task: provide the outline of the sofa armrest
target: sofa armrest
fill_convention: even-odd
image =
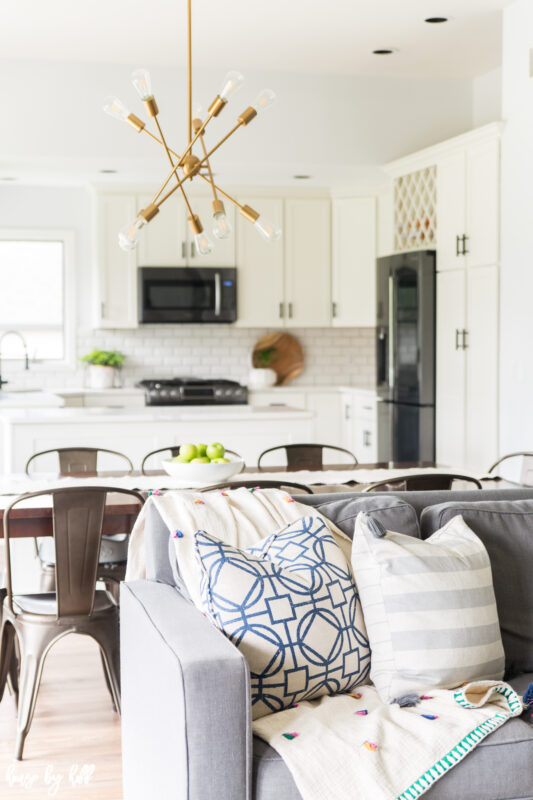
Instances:
[[[251,800],[251,751],[252,743],[249,672],[243,656],[200,612],[172,586],[149,581],[138,581],[121,584],[121,659],[123,772],[124,800],[144,800],[148,797],[182,800]]]

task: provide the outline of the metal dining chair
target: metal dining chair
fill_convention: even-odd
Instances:
[[[26,461],[25,472],[30,476],[39,474],[33,468],[39,459],[56,454],[58,459],[59,477],[98,477],[98,465],[100,453],[112,456],[122,465],[120,472],[126,475],[132,472],[134,467],[129,457],[120,452],[104,448],[82,447],[51,448],[34,454]],[[118,585],[125,577],[128,543],[128,537],[125,533],[111,536],[103,536],[99,561],[99,579],[105,582],[108,589],[118,602]],[[48,538],[34,540],[37,556],[40,560],[42,576],[42,588],[51,592],[54,588],[54,574],[55,554],[53,541]]]
[[[146,462],[152,457],[157,455],[161,453],[170,453],[169,457],[175,458],[179,455],[180,445],[174,445],[166,447],[159,448],[149,452],[144,457],[141,464],[141,470],[143,475],[148,474],[145,468]],[[226,450],[225,452],[240,458],[239,454],[231,450]],[[244,463],[243,468],[244,470]]]
[[[225,482],[201,488],[195,491],[203,492],[217,490],[235,489],[239,488],[258,489],[270,488],[296,490],[301,493],[313,494],[312,489],[308,485],[282,480],[246,480],[242,481],[235,481]]]
[[[0,633],[0,701],[4,692],[8,674],[12,669],[15,638],[18,642],[20,655],[20,671],[15,758],[21,761],[26,737],[29,731],[35,707],[44,662],[49,649],[67,633],[80,633],[92,637],[99,645],[107,684],[115,707],[120,711],[119,618],[118,607],[105,591],[96,591],[98,563],[107,496],[111,493],[134,497],[140,508],[144,502],[142,495],[132,490],[88,486],[50,490],[26,494],[17,498],[5,509],[3,522],[6,563],[6,583],[7,595],[4,601],[2,625]],[[55,591],[35,594],[14,594],[11,567],[10,514],[13,508],[24,501],[41,496],[51,496],[52,502],[53,537],[56,546]]]
[[[395,477],[373,483],[363,489],[362,492],[415,491],[450,490],[455,481],[469,482],[475,485],[477,489],[483,489],[482,485],[480,481],[474,477],[459,474],[441,473],[421,473]]]
[[[490,468],[487,474],[491,476],[495,469],[503,463],[511,459],[521,458],[522,462],[520,466],[520,484],[524,486],[533,486],[533,452],[524,451],[510,453],[498,459]]]
[[[302,444],[290,444],[282,445],[266,449],[259,456],[257,465],[259,470],[263,470],[267,471],[268,467],[261,468],[261,462],[264,456],[275,451],[285,451],[287,462],[287,468],[293,470],[320,470],[324,468],[323,459],[323,450],[330,450],[338,452],[349,457],[351,464],[347,464],[347,467],[358,464],[357,459],[353,453],[347,449],[332,445],[308,443]]]

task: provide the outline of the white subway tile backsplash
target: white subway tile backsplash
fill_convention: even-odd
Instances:
[[[76,346],[77,357],[95,348],[109,350],[116,349],[125,353],[126,361],[122,371],[122,383],[127,386],[145,377],[195,375],[201,377],[222,377],[243,381],[251,367],[251,355],[255,342],[268,331],[264,329],[233,328],[229,326],[153,325],[129,331],[120,330],[78,331]],[[334,385],[351,384],[364,388],[372,388],[375,384],[375,330],[371,328],[310,328],[290,331],[300,342],[304,352],[304,370],[290,385]],[[58,367],[51,364],[30,364],[30,371],[23,370],[21,362],[4,361],[3,375],[12,385],[27,388],[83,386],[85,382],[84,366],[78,361],[71,367]]]

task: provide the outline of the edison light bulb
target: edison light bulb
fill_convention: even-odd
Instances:
[[[207,235],[202,230],[202,232],[194,235],[194,239],[196,248],[199,255],[207,255],[213,251],[214,247],[213,243]]]
[[[110,96],[104,100],[103,110],[113,117],[120,120],[127,121],[128,116],[130,115],[130,111],[125,106],[119,98]]]
[[[259,216],[254,223],[254,227],[262,237],[268,242],[272,243],[277,241],[281,238],[282,232],[281,228],[275,225],[263,216]]]
[[[226,102],[228,101],[231,95],[239,89],[244,81],[244,76],[240,73],[236,71],[231,71],[226,74],[219,95],[219,97]]]
[[[153,96],[149,71],[142,68],[134,71],[131,76],[132,82],[140,97],[143,101],[150,100]]]
[[[231,234],[231,227],[224,210],[218,210],[213,215],[214,222],[213,231],[214,236],[219,240],[228,238]]]
[[[118,240],[120,248],[126,251],[130,251],[136,248],[138,244],[138,234],[139,232],[146,222],[142,216],[139,216],[130,223],[126,225],[119,231]]]
[[[270,89],[264,89],[259,93],[254,102],[252,106],[258,113],[264,110],[270,106],[276,101],[277,97],[274,91]]]

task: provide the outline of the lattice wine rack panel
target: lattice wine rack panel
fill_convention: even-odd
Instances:
[[[436,205],[436,167],[434,165],[400,177],[394,180],[394,210],[395,240],[394,245],[397,252],[410,250],[430,248],[436,246],[437,230]]]

